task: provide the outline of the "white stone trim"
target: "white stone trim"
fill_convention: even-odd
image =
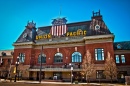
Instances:
[[[106,38],[110,37],[114,38],[114,35],[113,34],[110,34],[106,35],[96,35],[83,37],[83,39],[87,40],[88,39],[93,39]]]
[[[24,45],[31,45],[36,43],[30,42],[23,42],[21,43],[14,43],[13,46]]]
[[[115,49],[114,54],[130,54],[130,50],[116,50]]]
[[[57,48],[66,47],[70,47],[81,46],[85,46],[85,44],[83,43],[79,43],[75,44],[64,44],[54,45],[50,45],[44,46],[44,50],[46,48]],[[40,46],[35,46],[34,50],[35,49],[40,49],[42,47]]]

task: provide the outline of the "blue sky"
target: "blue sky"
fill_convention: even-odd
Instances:
[[[130,0],[0,0],[0,41],[0,50],[11,49],[15,48],[12,45],[18,38],[25,28],[26,25],[28,20],[32,20],[37,23],[36,27],[47,26],[51,25],[52,19],[57,18],[59,15],[59,11],[61,6],[61,17],[67,17],[68,23],[74,22],[78,22],[82,21],[91,20],[92,12],[93,11],[97,11],[100,9],[102,16],[103,14],[103,19],[110,30],[115,36],[115,42],[124,41],[130,41],[130,36],[129,38],[130,30],[130,5]]]

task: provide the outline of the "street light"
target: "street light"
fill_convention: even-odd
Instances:
[[[40,62],[40,66],[39,79],[39,83],[41,83],[42,78],[41,76],[42,72],[41,74],[42,70],[42,56],[43,58],[42,54],[43,50],[43,46],[42,45],[41,54]]]
[[[18,55],[15,65],[16,65],[16,69],[15,80],[14,82],[16,82],[17,74],[18,76],[17,72],[17,68],[19,64],[19,57]]]
[[[72,80],[73,82],[72,78],[73,80],[73,72],[72,74],[73,70],[73,64],[72,63],[68,64],[71,66],[71,83],[73,83]]]

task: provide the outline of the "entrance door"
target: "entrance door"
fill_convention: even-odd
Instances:
[[[31,70],[29,73],[29,79],[32,80],[33,80],[33,72]]]
[[[53,72],[53,79],[56,80],[61,80],[62,78],[62,73],[60,72]]]

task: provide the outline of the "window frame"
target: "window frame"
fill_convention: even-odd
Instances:
[[[119,55],[115,55],[115,59],[116,64],[118,64],[120,63],[120,57]],[[117,57],[116,56],[118,56],[119,62],[119,63],[117,63]]]
[[[124,54],[120,54],[115,54],[115,63],[117,64],[125,64],[126,62],[126,58]],[[118,55],[119,61],[119,63],[117,63],[116,55],[117,56]]]
[[[24,63],[25,61],[25,57],[26,57],[25,53],[19,53],[19,61],[20,63]]]
[[[104,73],[103,74],[104,70],[96,70],[96,79],[106,79],[106,77]],[[98,75],[101,74],[103,75]],[[99,74],[99,72],[100,72],[100,73]],[[101,78],[101,76],[102,76],[102,77]]]
[[[75,63],[79,63],[82,62],[82,54],[81,53],[76,51],[77,52],[73,52],[72,55],[71,62]]]
[[[121,64],[122,62],[123,64],[126,63],[126,59],[124,54],[121,55]],[[123,58],[124,56],[124,59],[122,59]]]
[[[46,54],[42,54],[42,64],[46,63]],[[41,54],[38,55],[38,61],[37,62],[39,65],[41,62],[40,60],[41,60]],[[40,60],[39,59],[40,59]]]
[[[58,52],[54,55],[54,63],[62,63],[63,61],[63,54]],[[58,56],[58,54],[59,54],[59,55]]]
[[[104,55],[105,57],[104,53],[105,54],[104,52],[104,48],[95,48],[95,60],[98,61],[104,61]],[[99,60],[99,53],[101,56],[101,60]],[[99,50],[100,50],[100,51],[99,52]]]

